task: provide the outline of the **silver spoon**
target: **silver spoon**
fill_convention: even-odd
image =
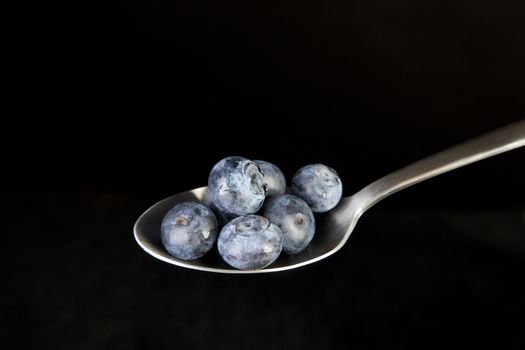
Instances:
[[[218,255],[211,252],[201,259],[190,261],[180,260],[168,254],[163,247],[160,238],[161,221],[168,210],[178,203],[191,200],[209,204],[207,187],[198,188],[169,197],[155,204],[140,216],[134,226],[134,235],[137,242],[147,253],[165,262],[182,267],[209,272],[242,274],[251,273],[264,273],[282,271],[296,268],[322,260],[342,248],[347,241],[361,215],[372,206],[389,195],[422,181],[466,165],[525,145],[525,120],[522,120],[465,142],[416,162],[377,180],[351,196],[343,198],[336,208],[325,214],[318,221],[314,238],[306,250],[296,255],[288,256],[284,254],[275,262],[262,270],[243,271],[234,269],[225,264]]]

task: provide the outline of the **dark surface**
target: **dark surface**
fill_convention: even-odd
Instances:
[[[510,0],[500,4],[478,0],[384,1],[246,1],[206,2],[172,1],[33,2],[26,0],[23,21],[16,29],[16,64],[9,69],[16,76],[9,90],[15,93],[10,119],[16,123],[15,129],[6,125],[0,141],[6,154],[3,160],[16,165],[5,173],[9,185],[99,189],[138,192],[164,196],[177,191],[175,183],[189,185],[181,190],[202,186],[214,162],[233,154],[277,163],[289,178],[303,164],[325,162],[341,173],[348,194],[400,166],[481,133],[525,117],[525,11],[522,0]],[[483,169],[489,176],[466,176],[476,189],[468,193],[472,204],[487,196],[478,187],[497,195],[498,186],[486,186],[486,182],[510,182],[525,190],[514,167],[524,153]],[[520,197],[512,192],[506,200],[520,205]],[[444,181],[440,191],[452,185]],[[190,146],[204,143],[202,150]],[[350,127],[339,125],[344,119]]]
[[[347,196],[388,172],[466,139],[525,117],[525,9],[522,0],[496,2],[467,0],[425,1],[237,1],[231,2],[159,1],[39,2],[27,0],[15,25],[9,28],[8,75],[1,131],[0,214],[3,230],[0,258],[3,283],[0,289],[0,340],[10,348],[89,349],[242,348],[348,348],[361,349],[454,347],[521,349],[525,347],[524,217],[525,205],[525,149],[517,150],[432,179],[387,199],[363,217],[350,241],[350,245],[328,260],[300,270],[267,276],[221,276],[182,270],[163,264],[144,254],[132,239],[132,224],[140,213],[156,201],[173,194],[205,185],[210,168],[220,159],[234,154],[279,164],[289,181],[299,166],[322,161],[339,172]]]
[[[151,203],[124,195],[67,193],[39,193],[28,203],[17,199],[20,193],[4,195],[1,210],[13,220],[4,230],[15,233],[31,232],[31,241],[26,236],[8,235],[0,249],[8,298],[2,298],[2,315],[7,322],[2,326],[3,340],[7,339],[14,348],[93,349],[244,348],[262,349],[273,348],[319,349],[355,347],[361,349],[384,348],[386,343],[392,348],[447,346],[452,342],[466,346],[522,349],[525,344],[525,285],[522,278],[525,265],[525,210],[482,210],[372,211],[363,217],[345,248],[325,261],[297,270],[267,275],[245,276],[218,275],[186,270],[162,263],[143,253],[132,238],[131,222]],[[12,243],[25,244],[13,249]]]

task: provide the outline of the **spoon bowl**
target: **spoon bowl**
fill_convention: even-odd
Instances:
[[[362,214],[376,203],[394,193],[419,182],[463,166],[525,145],[525,119],[473,139],[421,160],[392,173],[372,183],[353,195],[342,199],[336,208],[316,217],[316,232],[313,239],[307,248],[299,254],[293,255],[282,254],[274,263],[261,270],[238,270],[231,267],[223,261],[216,250],[208,253],[203,258],[189,261],[178,259],[167,253],[162,244],[160,236],[161,223],[166,213],[177,204],[187,201],[195,201],[206,205],[210,204],[207,187],[203,187],[174,195],[154,204],[139,217],[134,226],[134,235],[137,242],[147,253],[162,261],[181,267],[210,272],[241,274],[264,273],[288,270],[307,265],[321,260],[335,253],[344,246]]]
[[[263,273],[281,271],[295,268],[316,262],[334,253],[344,245],[357,221],[359,216],[357,212],[349,213],[351,197],[342,199],[338,206],[331,211],[317,217],[316,233],[313,240],[305,250],[298,254],[292,255],[281,254],[279,258],[269,266],[260,270],[238,270],[231,267],[222,260],[216,251],[212,251],[199,260],[182,260],[170,255],[163,247],[160,237],[160,227],[164,216],[171,208],[180,203],[188,201],[194,201],[206,205],[210,204],[207,187],[202,187],[169,197],[155,204],[140,216],[134,227],[135,240],[146,252],[160,260],[178,266],[203,271],[225,273]]]

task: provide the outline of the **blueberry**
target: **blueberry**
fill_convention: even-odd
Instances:
[[[271,163],[265,161],[259,160],[253,160],[259,167],[264,177],[264,181],[267,187],[267,196],[277,195],[280,194],[284,194],[286,189],[286,183],[284,175],[280,169],[275,165]]]
[[[217,221],[212,211],[205,206],[195,202],[185,202],[177,205],[170,210],[165,216],[161,225],[161,237],[163,245],[170,254],[178,258],[185,260],[193,260],[201,257],[211,249],[216,240],[218,231],[218,226]]]
[[[233,220],[223,227],[219,235],[218,242],[218,250],[223,259],[230,265],[241,270],[249,270],[260,269],[270,264],[276,260],[282,250],[283,236],[281,230],[275,225],[271,223],[264,217],[256,215],[240,216]]]
[[[298,170],[292,180],[292,192],[307,202],[310,206],[313,212],[325,212],[335,207],[342,197],[342,183],[336,171],[329,167],[322,164],[315,164],[305,166]]]
[[[254,162],[242,157],[234,156],[236,157],[228,157],[218,162],[212,169],[208,179],[208,188],[211,199],[218,209],[228,214],[241,215],[253,214],[259,210],[263,203],[266,193],[263,176],[258,167]]]
[[[312,211],[306,202],[294,195],[280,195],[268,199],[265,203],[263,209],[263,215],[271,222],[278,226],[281,230],[283,234],[283,251],[289,254],[295,254],[300,252],[306,248],[314,236],[315,230],[315,220]]]

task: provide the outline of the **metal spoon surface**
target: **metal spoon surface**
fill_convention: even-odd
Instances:
[[[317,219],[316,232],[314,238],[306,250],[298,254],[289,256],[283,253],[274,263],[261,270],[238,270],[226,265],[218,255],[211,252],[201,259],[190,261],[180,260],[168,254],[160,241],[160,228],[162,220],[167,211],[177,204],[186,201],[197,201],[205,204],[209,204],[207,187],[198,188],[169,197],[153,205],[139,217],[134,226],[134,235],[137,242],[147,253],[162,261],[181,267],[210,272],[239,274],[267,273],[293,269],[319,261],[333,254],[343,247],[349,238],[361,215],[379,201],[396,192],[422,181],[469,164],[525,145],[525,119],[472,139],[409,165],[379,179],[351,196],[343,198],[336,208],[324,214]]]

